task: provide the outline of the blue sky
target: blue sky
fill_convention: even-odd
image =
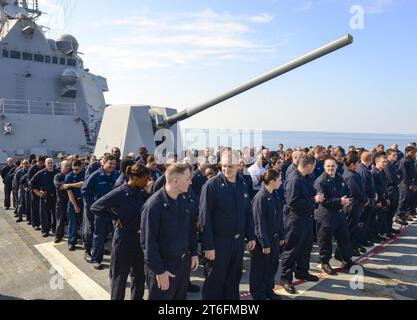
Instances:
[[[417,1],[403,0],[220,0],[205,1],[195,0],[109,1],[45,0],[40,2],[42,9],[50,13],[40,21],[51,28],[49,37],[55,37],[64,32],[72,33],[79,41],[86,67],[108,79],[110,90],[106,95],[107,102],[113,104],[131,103],[175,107],[180,110],[205,100],[339,37],[350,32],[355,38],[354,44],[301,68],[201,114],[183,123],[186,128],[231,128],[312,131],[392,133],[417,133],[417,18]],[[349,11],[354,4],[364,9],[364,28],[352,30],[350,23],[353,15]]]

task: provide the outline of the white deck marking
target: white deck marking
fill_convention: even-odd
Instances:
[[[110,300],[110,294],[98,284],[85,274],[65,257],[60,251],[56,249],[53,243],[46,243],[44,244],[35,245],[35,247],[47,260],[61,275],[78,293],[84,300]]]

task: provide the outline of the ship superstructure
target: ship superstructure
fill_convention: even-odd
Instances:
[[[53,156],[62,153],[88,154],[94,149],[106,104],[103,93],[109,90],[106,79],[91,73],[85,68],[79,52],[79,44],[74,36],[67,34],[60,36],[55,40],[46,38],[44,28],[36,22],[42,13],[39,9],[38,1],[28,1],[0,0],[0,164],[7,157],[24,157],[30,154],[46,154]]]

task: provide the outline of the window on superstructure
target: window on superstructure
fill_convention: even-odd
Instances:
[[[2,52],[2,56],[6,58],[10,57],[9,56],[9,51],[5,49],[3,49]]]
[[[67,65],[70,66],[76,66],[77,62],[75,59],[67,59]]]
[[[35,54],[34,57],[34,61],[39,62],[44,62],[44,56],[39,54]]]
[[[58,64],[58,58],[56,57],[52,57],[52,64]]]
[[[22,55],[22,59],[25,60],[32,61],[33,59],[33,54],[31,53],[23,52]]]
[[[45,63],[51,63],[51,56],[45,56]]]
[[[64,58],[60,58],[60,63],[61,65],[65,65],[66,63],[66,59]]]
[[[21,52],[12,50],[11,52],[10,50],[10,58],[17,59],[21,59]]]

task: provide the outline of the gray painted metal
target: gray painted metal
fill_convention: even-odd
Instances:
[[[221,103],[249,90],[275,78],[315,60],[326,55],[353,43],[353,38],[350,34],[327,44],[288,63],[276,68],[265,74],[258,77],[223,94],[208,101],[191,108],[185,110],[173,116],[166,119],[166,124],[170,126],[176,123],[187,119],[203,111]]]
[[[54,157],[57,153],[89,154],[93,151],[106,105],[104,94],[108,89],[106,79],[91,73],[84,67],[84,63],[78,52],[78,41],[72,35],[62,35],[55,40],[47,38],[44,32],[45,28],[37,24],[37,19],[41,14],[36,1],[0,0],[0,163],[4,163],[6,157],[24,158],[33,153],[44,153]]]

